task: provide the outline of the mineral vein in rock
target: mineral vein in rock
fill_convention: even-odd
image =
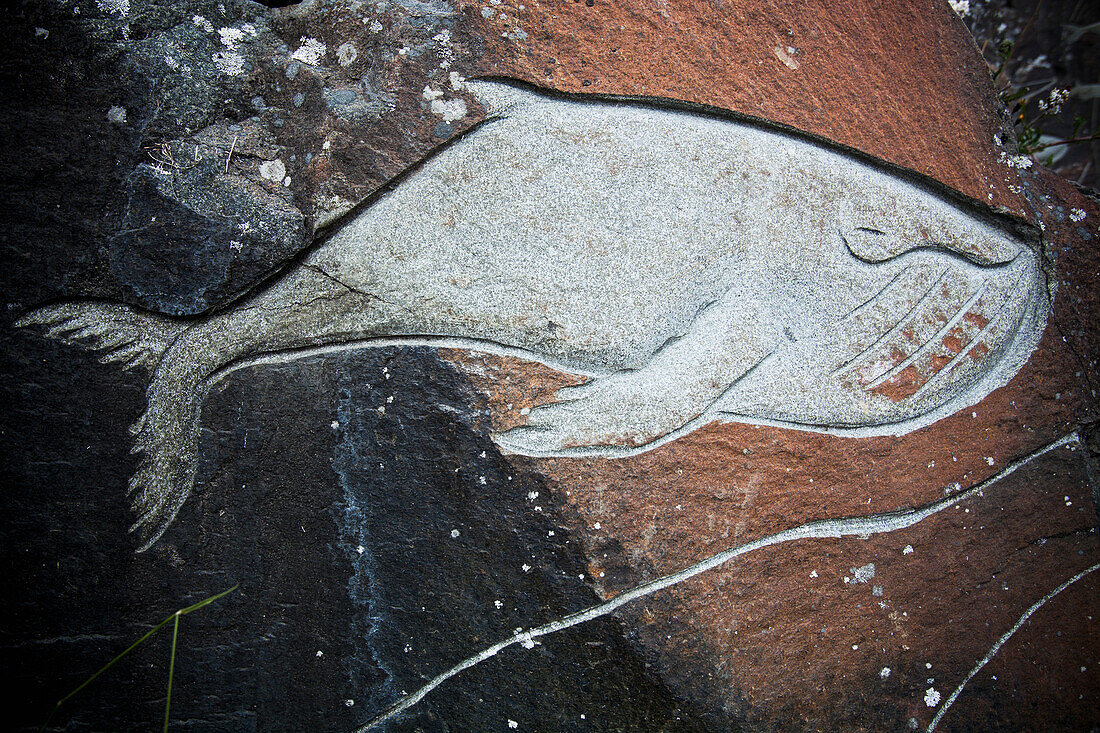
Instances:
[[[45,325],[50,336],[81,342],[126,368],[145,366],[152,372],[147,409],[133,429],[143,461],[129,484],[147,547],[164,531],[193,487],[200,408],[210,382],[235,364],[264,355],[386,340],[448,338],[489,344],[596,378],[531,411],[527,426],[493,436],[504,449],[528,455],[620,455],[643,450],[713,420],[736,420],[855,435],[906,433],[970,405],[1009,380],[1028,358],[1044,328],[1049,302],[1033,232],[963,205],[911,177],[788,132],[722,116],[639,103],[615,103],[548,96],[497,82],[468,83],[490,112],[489,121],[431,157],[286,272],[228,310],[197,320],[170,319],[111,304],[79,302],[41,308],[17,323]]]
[[[910,527],[969,498],[983,495],[984,491],[1032,461],[1056,449],[1079,442],[1079,434],[1075,431],[1012,463],[989,478],[963,491],[916,509],[859,517],[821,520],[798,526],[725,550],[680,571],[653,580],[622,593],[605,603],[593,606],[538,627],[519,632],[486,648],[438,675],[416,691],[408,695],[357,730],[356,733],[365,733],[415,705],[429,693],[455,675],[492,657],[509,646],[517,644],[529,646],[533,640],[609,614],[624,605],[680,583],[753,551],[794,540],[852,536],[867,538],[874,534],[893,532]],[[1034,611],[1064,588],[1060,587],[1034,606],[998,643],[987,657],[991,658],[996,651]],[[961,686],[944,707],[948,706],[961,690]],[[971,676],[986,663],[987,658],[972,672]]]

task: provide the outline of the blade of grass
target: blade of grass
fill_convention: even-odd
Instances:
[[[39,729],[39,733],[45,730],[62,704],[77,694],[128,654],[171,621],[176,620],[178,625],[178,617],[200,609],[236,590],[240,584],[235,584],[231,588],[202,600],[192,605],[178,610],[159,623],[119,654],[112,659],[69,693],[57,701],[53,709],[46,720]],[[174,661],[174,644],[173,646],[173,663]]]
[[[167,733],[168,729],[174,669],[179,627],[179,620],[182,614],[179,610],[174,616],[175,620],[173,631],[169,670],[167,688],[166,701],[163,726],[163,732]]]
[[[185,615],[202,608],[216,601],[234,591],[240,586],[236,584],[225,591],[216,594],[185,608],[178,610],[178,614]],[[170,620],[166,619],[165,623]]]

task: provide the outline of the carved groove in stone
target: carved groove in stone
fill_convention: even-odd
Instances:
[[[272,354],[445,339],[496,346],[594,379],[558,393],[560,401],[533,409],[526,426],[494,436],[506,450],[531,455],[627,455],[647,450],[713,420],[733,420],[855,435],[902,434],[975,403],[1011,379],[1027,360],[1046,324],[1048,295],[1036,252],[1008,228],[901,177],[806,139],[730,119],[644,105],[565,100],[491,82],[469,82],[492,113],[491,120],[425,163],[274,282],[224,312],[190,323],[141,314],[122,306],[74,303],[39,309],[17,323],[46,325],[51,336],[87,342],[109,361],[152,368],[147,410],[135,427],[135,449],[145,456],[130,485],[147,548],[164,531],[193,487],[198,413],[211,380],[244,362]]]
[[[366,733],[417,704],[428,694],[454,676],[494,656],[508,647],[517,644],[530,648],[533,640],[608,615],[627,604],[678,584],[756,550],[792,541],[848,537],[867,539],[874,535],[904,530],[964,501],[985,496],[984,492],[1036,459],[1062,447],[1080,445],[1080,435],[1074,431],[1013,462],[992,476],[958,493],[912,509],[871,515],[819,520],[789,528],[719,552],[690,566],[623,591],[606,601],[533,628],[520,629],[513,635],[486,648],[437,675],[420,688],[406,695],[358,729],[355,733]],[[1005,633],[987,656],[970,675],[975,674],[1032,613],[1068,586],[1097,569],[1099,564],[1074,576],[1031,607],[1014,627]],[[928,729],[930,733],[966,683],[965,680],[938,713]]]

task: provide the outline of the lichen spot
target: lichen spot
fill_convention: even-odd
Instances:
[[[352,43],[347,42],[342,44],[337,48],[336,53],[337,59],[341,66],[347,67],[354,63],[358,57],[358,52],[356,48]]]

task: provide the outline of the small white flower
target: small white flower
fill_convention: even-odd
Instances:
[[[969,0],[948,0],[953,11],[961,17],[966,17],[970,12],[970,5]]]

